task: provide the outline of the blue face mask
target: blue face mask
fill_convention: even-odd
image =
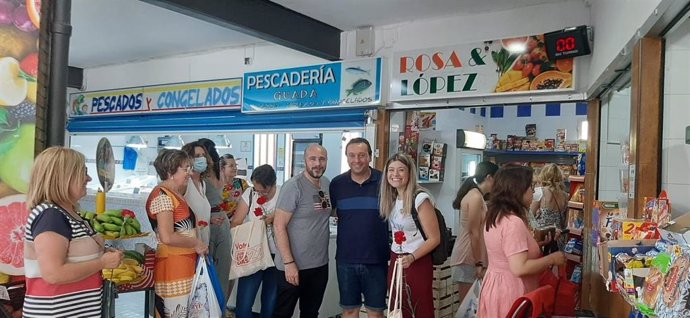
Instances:
[[[206,158],[202,157],[197,157],[199,158],[195,158],[194,162],[193,167],[194,172],[201,173],[205,172],[207,168],[208,164],[206,160]]]

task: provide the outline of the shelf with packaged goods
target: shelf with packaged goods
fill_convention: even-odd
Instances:
[[[567,177],[570,182],[585,182],[585,176],[571,175]]]
[[[572,261],[577,263],[581,263],[582,256],[568,253],[564,253],[566,257],[567,260]]]
[[[568,201],[568,206],[569,208],[580,209],[580,210],[584,209],[584,203],[580,202]]]
[[[582,236],[582,229],[570,228],[568,228],[570,234],[578,236]]]
[[[496,163],[521,162],[537,162],[554,163],[564,165],[572,165],[576,163],[576,159],[579,153],[575,152],[538,151],[512,151],[490,150],[485,150],[484,153],[485,157],[494,159]]]

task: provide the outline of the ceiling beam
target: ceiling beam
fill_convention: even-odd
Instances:
[[[341,30],[332,26],[299,13],[267,0],[140,0],[145,2],[222,26],[268,41],[332,61],[340,59],[340,40]]]

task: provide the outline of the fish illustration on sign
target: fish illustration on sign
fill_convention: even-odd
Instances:
[[[372,82],[366,79],[359,79],[353,83],[350,89],[346,89],[347,96],[360,94],[367,89],[372,85]]]
[[[362,75],[364,74],[369,75],[371,71],[367,70],[366,70],[360,67],[349,67],[345,69],[346,71],[347,72],[353,74]]]

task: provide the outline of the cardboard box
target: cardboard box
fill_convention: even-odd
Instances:
[[[613,219],[612,229],[614,239],[621,240],[646,239],[657,239],[660,238],[656,229],[657,227],[655,223],[641,219]]]
[[[687,245],[690,244],[690,213],[687,213],[676,218],[669,222],[664,226],[657,229],[661,233],[661,238],[672,243],[677,244],[683,244]]]
[[[657,240],[610,240],[612,241],[603,242],[599,244],[600,275],[601,275],[607,283],[607,285],[616,279],[616,271],[617,265],[615,259],[615,255],[624,252],[630,254],[645,253],[654,248],[654,246]]]

